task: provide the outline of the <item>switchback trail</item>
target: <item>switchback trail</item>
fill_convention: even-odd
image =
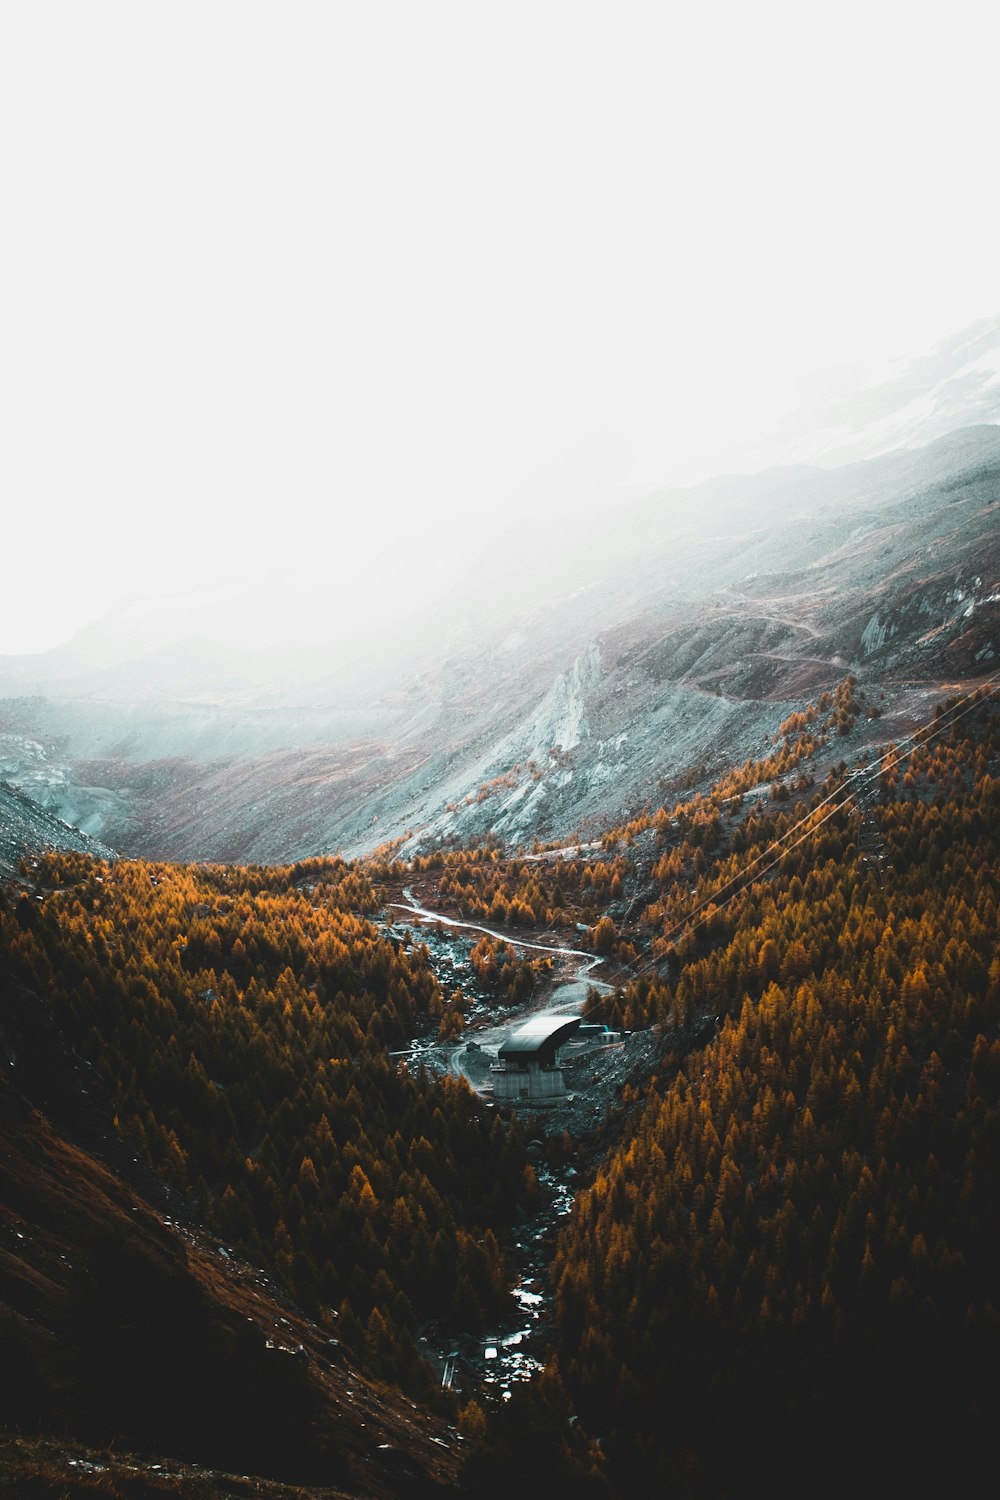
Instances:
[[[541,1005],[528,1003],[510,1010],[499,1021],[469,1025],[460,1043],[440,1049],[432,1045],[424,1050],[424,1054],[442,1050],[448,1071],[463,1077],[476,1093],[482,1091],[483,1079],[475,1077],[466,1066],[464,1058],[468,1041],[474,1039],[481,1049],[495,1050],[509,1033],[529,1015],[582,1013],[590,988],[606,994],[614,987],[606,981],[592,977],[591,971],[603,962],[602,956],[566,946],[532,942],[491,929],[486,926],[449,917],[418,904],[410,887],[403,887],[403,900],[387,903],[389,908],[404,912],[422,922],[440,925],[456,931],[481,933],[509,946],[547,954],[560,960],[577,961],[565,978],[555,980],[552,989]]]
[[[590,1139],[619,1101],[623,1085],[637,1074],[647,1077],[656,1048],[651,1032],[630,1036],[627,1043],[594,1052],[585,1070],[580,1062],[581,1078],[544,1122],[538,1113],[532,1120],[535,1169],[543,1199],[530,1218],[512,1227],[513,1309],[491,1329],[439,1343],[430,1327],[422,1338],[424,1352],[434,1360],[446,1389],[454,1386],[457,1365],[472,1390],[479,1381],[507,1398],[513,1384],[542,1370],[552,1310],[549,1268],[558,1226],[571,1209],[576,1189],[589,1175]],[[470,1020],[460,1039],[444,1042],[415,1039],[401,1056],[462,1078],[474,1092],[491,1101],[491,1066],[504,1039],[530,1016],[556,1014],[581,1015],[591,988],[607,993],[614,985],[591,977],[591,971],[604,962],[602,956],[565,945],[534,942],[478,924],[449,917],[418,903],[410,886],[403,888],[401,900],[386,902],[388,908],[410,919],[447,930],[441,939],[446,948],[453,947],[459,934],[483,934],[512,947],[546,955],[558,962],[560,978],[554,975],[543,998]],[[543,1143],[550,1134],[572,1141],[572,1158],[552,1165]]]
[[[603,961],[600,957],[586,951],[563,946],[540,944],[499,932],[482,925],[451,918],[419,905],[414,901],[411,888],[405,887],[403,891],[405,901],[387,903],[392,908],[406,911],[424,920],[463,930],[480,932],[508,945],[566,957],[577,957],[588,960],[586,967],[578,971],[578,975],[587,972]]]

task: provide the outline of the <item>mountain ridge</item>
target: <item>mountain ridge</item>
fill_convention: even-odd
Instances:
[[[496,832],[512,843],[566,837],[579,826],[612,821],[699,765],[746,758],[780,712],[853,670],[900,712],[920,707],[947,682],[975,682],[998,650],[1000,428],[982,424],[912,449],[832,470],[799,469],[717,479],[684,494],[704,520],[715,505],[719,518],[712,535],[677,535],[669,505],[652,497],[631,510],[629,523],[589,541],[568,537],[560,567],[568,589],[526,611],[515,607],[485,635],[447,636],[411,670],[413,654],[404,643],[397,674],[351,706],[282,707],[270,700],[226,702],[72,696],[0,700],[0,773],[64,817],[126,852],[156,857],[284,860],[332,850],[358,855],[388,840],[434,841]]]

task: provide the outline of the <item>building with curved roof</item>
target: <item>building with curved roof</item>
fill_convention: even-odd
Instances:
[[[560,1061],[559,1049],[581,1025],[581,1017],[549,1014],[534,1017],[512,1033],[501,1045],[498,1052],[499,1066],[493,1070],[495,1098],[502,1101],[542,1104],[551,1103],[566,1095],[565,1081]]]

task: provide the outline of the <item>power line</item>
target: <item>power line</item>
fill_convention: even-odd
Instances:
[[[723,909],[752,882],[749,878],[757,865],[775,850],[779,851],[774,859],[752,878],[760,879],[778,864],[783,857],[815,832],[838,811],[846,807],[852,799],[857,806],[857,791],[849,789],[845,797],[834,805],[826,815],[806,829],[802,835],[786,848],[780,848],[785,841],[807,825],[823,807],[835,801],[845,791],[843,785],[834,789],[751,861],[747,866],[706,897],[680,922],[674,925],[661,941],[671,944],[676,935],[687,929],[694,932],[718,911]],[[893,741],[890,748],[865,767],[855,768],[846,778],[870,783],[884,763],[892,757],[899,758],[901,747],[919,740],[925,744],[953,726],[982,702],[987,690],[1000,680],[1000,670],[944,711],[935,721],[898,741]],[[729,886],[739,886],[727,896],[722,895]],[[710,904],[715,909],[698,918]]]

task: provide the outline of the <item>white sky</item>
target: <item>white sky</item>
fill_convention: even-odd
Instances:
[[[788,412],[806,371],[907,353],[999,309],[995,6],[991,4],[766,4],[406,3],[83,5],[9,4],[0,11],[0,549],[0,652],[45,649],[128,591],[174,591],[229,577],[267,578],[268,600],[319,592],[390,614],[473,559],[485,536],[514,522],[577,517],[663,484],[704,477]]]

